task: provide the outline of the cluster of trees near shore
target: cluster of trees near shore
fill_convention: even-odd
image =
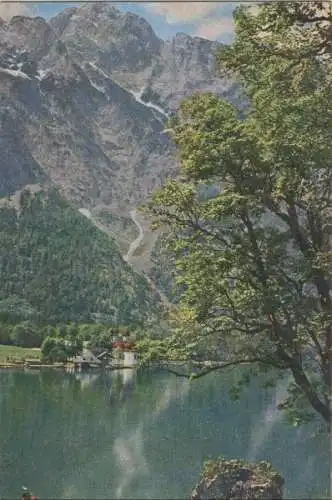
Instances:
[[[47,341],[49,345],[53,344],[58,346],[65,346],[64,341],[68,341],[80,351],[83,341],[88,341],[91,347],[98,346],[106,348],[111,348],[111,339],[114,337],[123,338],[121,337],[132,338],[140,335],[138,330],[131,327],[117,325],[111,326],[103,324],[77,324],[73,323],[53,325],[41,324],[34,323],[30,321],[26,321],[15,324],[5,323],[0,323],[0,344],[5,345],[14,345],[20,347],[33,348],[40,347]]]
[[[227,362],[210,370],[244,364],[245,384],[254,375],[268,375],[272,384],[280,377],[291,375],[287,398],[279,406],[296,426],[319,415],[331,430],[332,408],[332,79],[332,3],[314,0],[299,2],[275,1],[253,6],[239,6],[234,13],[235,35],[232,45],[222,47],[217,58],[219,71],[236,80],[241,86],[247,107],[240,109],[212,93],[199,93],[181,103],[179,111],[167,127],[178,149],[180,175],[163,186],[144,210],[154,218],[154,226],[170,231],[169,248],[176,260],[177,280],[184,291],[172,335],[163,342],[153,339],[145,344],[145,359],[154,356],[190,359],[199,350],[227,352]]]

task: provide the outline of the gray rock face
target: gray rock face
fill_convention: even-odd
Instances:
[[[108,206],[114,213],[125,214],[142,201],[169,175],[173,175],[177,168],[173,144],[163,131],[168,115],[176,110],[180,100],[196,91],[212,90],[237,100],[237,91],[232,82],[219,79],[215,74],[214,54],[220,44],[179,33],[170,43],[159,39],[144,19],[132,13],[123,13],[106,3],[91,3],[63,11],[48,22],[39,17],[33,18],[16,16],[9,22],[0,21],[0,68],[0,138],[8,137],[8,123],[14,132],[11,141],[0,139],[0,184],[3,190],[22,187],[22,182],[35,182],[34,176],[44,177],[57,186],[66,197],[81,206]]]
[[[10,21],[6,23],[3,20],[0,25],[1,35],[1,46],[15,47],[17,49],[21,51],[27,51],[34,59],[38,59],[45,55],[56,38],[54,33],[51,27],[43,18],[39,17],[32,18],[23,16],[14,16]]]
[[[58,35],[66,44],[70,53],[81,63],[93,62],[105,70],[122,85],[128,89],[138,91],[144,88],[154,95],[165,108],[174,111],[177,107],[181,98],[190,94],[196,90],[210,90],[222,94],[236,93],[233,82],[217,78],[214,55],[220,44],[197,37],[192,37],[180,32],[169,42],[162,41],[154,33],[151,27],[143,18],[131,13],[123,14],[108,4],[95,3],[86,5],[78,9],[68,9],[54,18],[50,23]]]
[[[183,33],[179,33],[169,42],[164,44],[158,64],[154,69],[149,83],[152,89],[161,97],[171,110],[176,110],[181,99],[191,94],[195,91],[212,91],[221,95],[225,93],[230,94],[233,83],[227,80],[222,80],[216,77],[215,53],[221,45],[219,43],[210,41],[197,37],[192,37]]]
[[[120,83],[135,89],[135,80],[140,84],[147,79],[153,65],[160,53],[163,42],[156,36],[151,27],[143,18],[131,13],[122,13],[110,4],[98,3],[91,3],[74,10],[65,11],[54,18],[50,23],[59,37],[67,46],[72,57],[81,64],[88,63],[95,63],[113,77],[118,77]]]
[[[33,184],[37,183],[41,180],[46,181],[46,176],[38,163],[34,159],[25,144],[22,142],[19,131],[16,127],[15,122],[4,114],[0,118],[0,148],[1,152],[0,173],[0,197],[13,193],[18,189],[22,188],[28,184]],[[10,165],[10,169],[7,169],[7,165]]]
[[[191,500],[224,500],[228,499],[245,500],[254,500],[258,499],[273,500],[282,500],[284,479],[273,469],[271,465],[265,462],[261,462],[257,464],[247,464],[243,461],[235,460],[228,461],[224,460],[218,460],[218,461],[207,464],[201,480],[191,494]]]

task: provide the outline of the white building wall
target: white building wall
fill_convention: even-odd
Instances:
[[[136,352],[132,351],[124,351],[124,355],[123,362],[124,366],[134,366],[136,365],[138,361],[138,357]]]

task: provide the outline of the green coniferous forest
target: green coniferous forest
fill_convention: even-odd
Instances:
[[[135,273],[131,268],[122,261],[118,246],[113,240],[104,234],[60,196],[56,190],[41,191],[35,194],[26,190],[21,193],[18,207],[9,202],[0,205],[0,280],[1,284],[0,297],[0,313],[2,322],[11,323],[28,319],[39,322],[55,323],[64,322],[123,324],[138,324],[158,308],[157,298],[149,288],[144,278]]]

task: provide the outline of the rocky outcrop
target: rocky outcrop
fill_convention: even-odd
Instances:
[[[256,499],[275,500],[281,500],[282,498],[284,481],[281,475],[267,462],[260,462],[256,464],[250,464],[240,460],[229,460],[222,459],[215,461],[210,461],[206,463],[202,478],[191,494],[191,500],[224,500],[228,499],[241,500],[252,500]]]

